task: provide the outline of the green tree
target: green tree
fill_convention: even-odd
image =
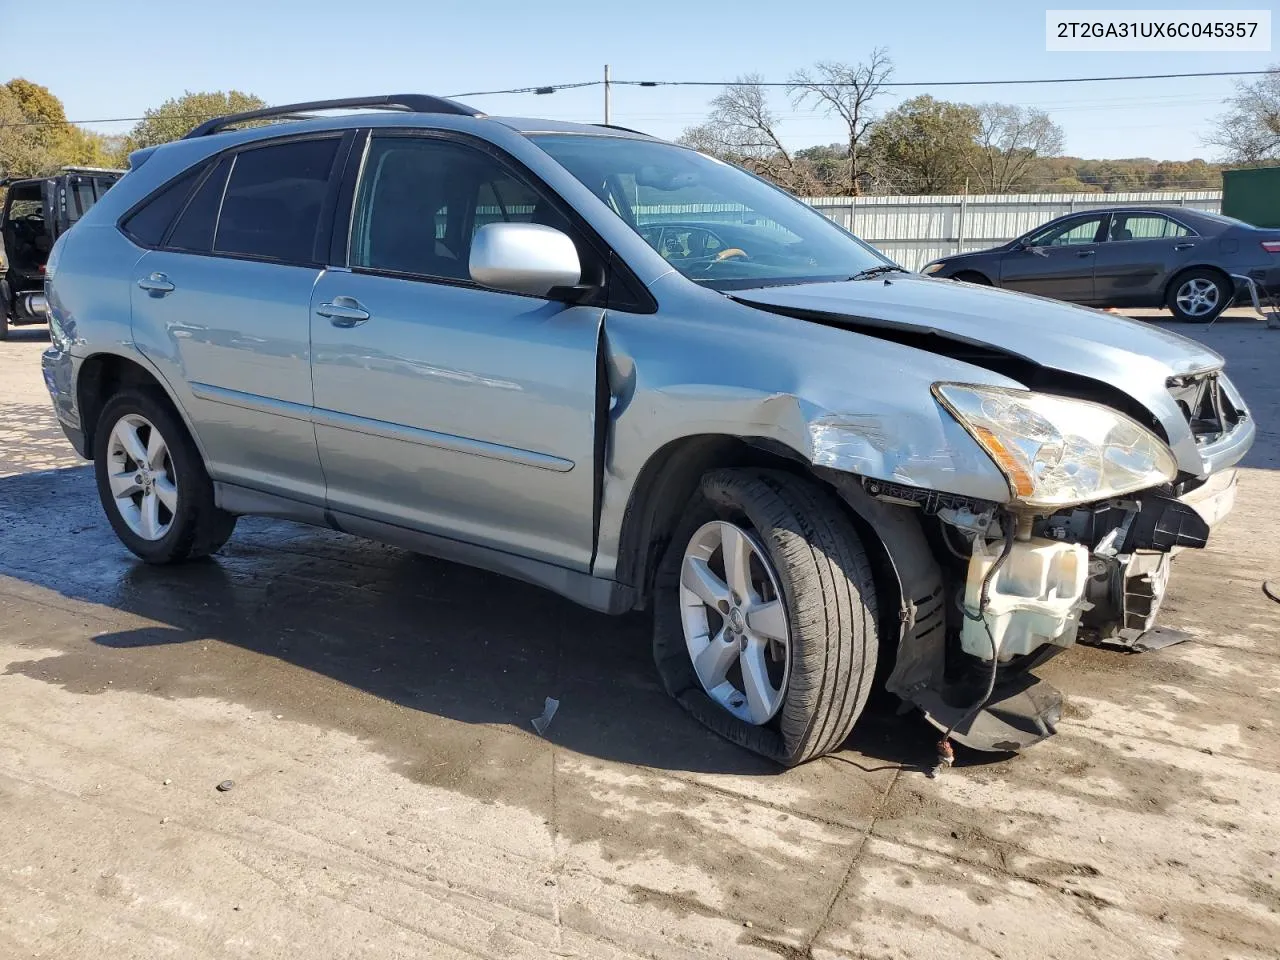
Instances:
[[[185,92],[181,97],[169,99],[158,107],[145,111],[144,118],[132,128],[128,138],[131,150],[178,140],[203,120],[218,116],[263,108],[267,105],[260,97],[235,90],[211,92]]]
[[[818,145],[801,149],[795,153],[796,162],[806,166],[809,180],[814,184],[815,192],[821,195],[831,195],[840,193],[848,166],[847,147],[841,144]]]
[[[33,125],[34,138],[55,153],[61,148],[72,129],[67,120],[63,104],[48,88],[22,78],[14,78],[5,84],[6,89],[10,92],[28,123]]]
[[[13,89],[14,84],[19,84],[19,90],[25,93],[24,81],[13,81],[0,86],[0,178],[33,176],[50,172],[58,167],[58,156],[55,148],[58,138],[50,135],[50,127],[39,119],[35,119],[23,108],[23,101]]]
[[[919,194],[961,192],[976,151],[975,138],[979,131],[979,116],[976,109],[967,105],[940,101],[928,95],[921,95],[905,102],[887,114],[873,127],[867,147],[881,182],[893,192]]]

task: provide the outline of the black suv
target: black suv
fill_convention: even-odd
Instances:
[[[65,167],[60,174],[49,177],[0,181],[0,187],[7,187],[0,223],[0,339],[6,339],[10,325],[41,323],[46,320],[47,308],[44,298],[44,272],[49,253],[56,239],[76,222],[123,175],[123,171],[88,168]]]

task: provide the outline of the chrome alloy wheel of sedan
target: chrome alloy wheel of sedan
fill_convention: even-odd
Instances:
[[[1190,278],[1180,286],[1175,297],[1178,306],[1186,315],[1194,317],[1207,316],[1217,308],[1220,296],[1219,286],[1211,280],[1200,277]]]
[[[712,521],[697,529],[685,550],[681,567],[680,603],[684,635],[695,673],[707,694],[736,718],[755,725],[765,724],[779,711],[786,693],[791,657],[789,623],[776,573],[765,549],[750,533],[727,521]]]
[[[158,429],[145,416],[130,413],[116,421],[107,444],[107,469],[109,486],[117,509],[129,529],[144,540],[155,541],[162,539],[171,528],[178,506],[178,491],[175,472],[168,445]]]

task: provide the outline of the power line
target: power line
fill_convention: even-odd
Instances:
[[[483,91],[476,91],[448,95],[449,99],[508,94],[547,94],[559,91],[600,85],[603,81],[586,81],[584,82]],[[16,127],[100,124],[144,121],[151,118],[146,116],[99,118],[94,119],[25,121],[13,123],[0,124],[0,129]],[[223,113],[211,113],[209,114],[189,114],[167,115],[165,119],[207,120],[227,115]]]
[[[894,81],[874,84],[879,87],[926,87],[981,86],[1035,84],[1051,84],[1140,80],[1253,76],[1271,74],[1274,70],[1255,70],[1251,71],[1226,71],[1183,73],[1026,79],[927,81]],[[791,81],[637,81],[613,80],[612,84],[650,87],[663,86],[715,86],[780,87],[795,88],[807,85]],[[866,86],[866,83],[842,82],[814,82],[813,86],[838,87]]]
[[[1121,75],[1061,78],[931,81],[894,81],[877,84],[885,88],[1019,85],[1030,84],[1053,84],[1222,77],[1260,76],[1270,74],[1273,70],[1252,70],[1133,75]],[[630,80],[610,80],[612,85],[650,88],[675,86],[696,87],[717,87],[740,86],[785,88],[799,86],[790,81]],[[453,98],[527,94],[544,95],[562,91],[602,86],[602,79],[571,83],[521,87],[497,90],[473,91],[448,95]],[[132,116],[58,121],[43,120],[0,124],[0,128],[58,125],[65,123],[76,125],[137,122],[149,119],[145,116]],[[180,114],[173,119],[207,120],[225,114]],[[852,87],[858,84],[846,82],[823,83],[829,87]]]

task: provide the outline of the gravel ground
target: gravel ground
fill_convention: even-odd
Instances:
[[[1208,330],[1178,326],[1222,352],[1262,426],[1233,514],[1205,551],[1178,559],[1163,622],[1193,633],[1190,643],[1136,656],[1076,647],[1040,671],[1070,697],[1060,735],[1015,758],[961,753],[957,767],[933,781],[924,775],[936,736],[920,719],[876,702],[839,755],[784,773],[705,733],[660,692],[648,656],[645,617],[606,618],[519,583],[319,530],[250,518],[215,561],[159,570],[134,563],[102,519],[88,468],[76,459],[53,420],[37,366],[45,332],[20,329],[0,352],[0,958],[85,958],[720,957],[1015,958],[1265,958],[1280,952],[1280,650],[1280,606],[1262,596],[1261,582],[1280,575],[1275,502],[1280,495],[1279,332],[1230,317]],[[530,728],[547,695],[561,700],[545,739]]]

